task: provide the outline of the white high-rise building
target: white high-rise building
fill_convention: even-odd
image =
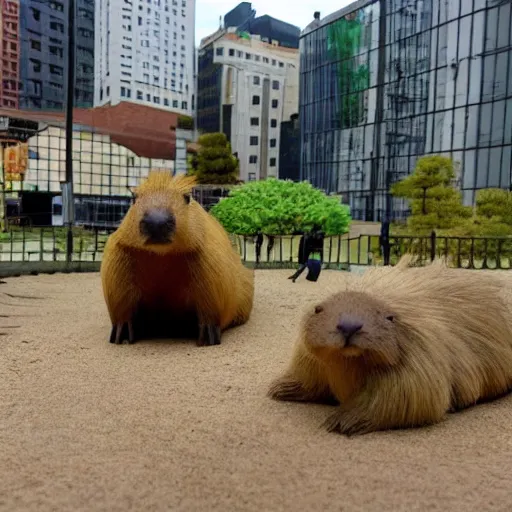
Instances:
[[[94,106],[100,106],[108,103],[114,105],[122,101],[139,103],[192,115],[194,108],[195,40],[195,0],[95,0],[95,89]]]
[[[198,54],[198,99],[197,126],[200,131],[209,132],[223,131],[227,136],[233,152],[237,154],[240,164],[240,177],[244,182],[278,176],[281,122],[289,120],[291,115],[298,112],[299,82],[299,50],[280,46],[276,43],[264,43],[259,35],[237,34],[235,29],[222,29],[202,40]]]

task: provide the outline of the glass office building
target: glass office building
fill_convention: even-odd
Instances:
[[[465,204],[473,204],[476,190],[488,187],[512,188],[512,1],[508,0],[361,0],[321,20],[316,20],[303,31],[300,42],[301,61],[300,102],[301,144],[301,177],[330,193],[339,193],[351,207],[354,219],[381,220],[387,213],[396,218],[406,214],[406,203],[387,194],[390,185],[413,171],[418,158],[426,154],[443,154],[452,157],[456,165],[457,185],[461,188]]]

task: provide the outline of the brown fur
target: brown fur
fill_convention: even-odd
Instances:
[[[152,171],[146,180],[135,191],[136,201],[130,208],[118,229],[108,238],[101,267],[101,273],[104,295],[114,330],[128,327],[132,333],[135,314],[143,307],[147,312],[157,308],[178,322],[197,315],[196,327],[217,329],[218,339],[215,343],[220,343],[220,332],[231,326],[246,323],[253,307],[254,281],[254,272],[244,267],[226,232],[219,222],[190,197],[191,190],[195,182],[194,178],[181,175],[173,178],[170,174],[160,171]],[[141,218],[147,210],[154,207],[163,208],[175,215],[176,229],[171,243],[160,245],[150,245],[140,233],[139,226]],[[201,330],[199,344],[211,344],[201,336]],[[118,331],[116,342],[120,342]]]
[[[406,257],[395,267],[369,269],[362,277],[349,277],[345,289],[312,308],[305,315],[300,337],[287,373],[272,384],[268,395],[277,400],[339,403],[337,410],[323,425],[329,430],[349,435],[388,429],[414,427],[436,423],[442,420],[446,414],[504,394],[512,388],[512,327],[501,283],[488,272],[474,272],[449,269],[441,260],[425,267],[408,268],[412,258]],[[359,318],[364,327],[347,344],[336,327],[341,318]]]

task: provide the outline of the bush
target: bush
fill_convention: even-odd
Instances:
[[[192,156],[189,161],[189,174],[196,176],[199,184],[233,184],[237,182],[239,173],[238,160],[232,154],[230,145],[225,134],[221,133],[211,133],[200,136],[198,141],[199,149],[196,155]]]
[[[395,184],[392,188],[392,195],[410,200],[411,214],[407,220],[407,226],[409,230],[417,234],[428,234],[434,229],[445,229],[457,226],[472,215],[472,209],[462,205],[461,194],[451,185],[455,176],[452,159],[438,155],[430,155],[418,159],[416,167],[413,173]]]
[[[349,207],[340,203],[339,198],[327,196],[307,182],[296,182],[270,178],[262,181],[254,181],[234,188],[227,197],[222,199],[211,209],[211,213],[218,219],[228,232],[241,235],[248,235],[252,236],[260,232],[269,235],[287,235],[308,231],[316,224],[320,226],[326,235],[338,235],[348,232],[350,221]]]
[[[179,115],[178,117],[177,124],[177,128],[180,129],[189,130],[193,130],[194,128],[194,122],[192,117],[191,116],[183,115]]]

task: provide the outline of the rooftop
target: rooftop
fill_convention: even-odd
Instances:
[[[114,106],[108,104],[103,106],[89,109],[74,109],[74,120],[75,129],[83,130],[88,128],[93,132],[109,135],[113,142],[125,146],[139,156],[148,158],[170,160],[175,159],[176,135],[176,129],[178,122],[178,114],[164,110],[128,102],[122,102]],[[51,126],[65,127],[65,112],[34,111],[26,111],[14,109],[0,109],[0,116],[45,123]]]
[[[301,38],[310,33],[320,28],[333,22],[342,17],[352,13],[352,12],[366,6],[377,2],[379,0],[357,0],[352,3],[330,14],[323,18],[318,20],[314,19],[301,33]]]
[[[250,37],[242,37],[236,32],[230,31],[223,29],[219,29],[214,33],[201,41],[200,49],[201,49],[222,39],[232,41],[247,47],[257,47],[272,52],[280,52],[292,56],[298,55],[299,51],[297,48],[291,48],[283,46],[275,45],[262,41],[259,36],[254,35],[250,35]]]

